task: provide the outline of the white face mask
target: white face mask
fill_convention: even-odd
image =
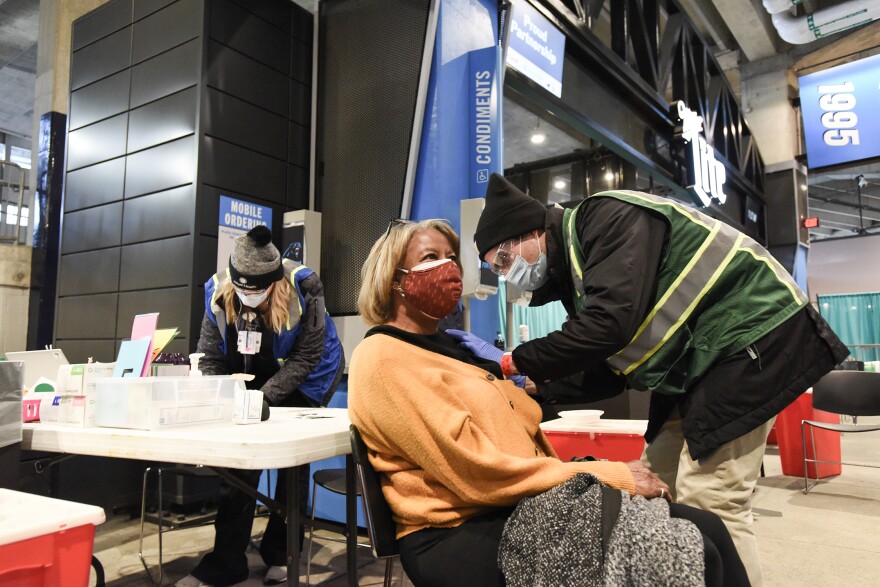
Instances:
[[[535,291],[545,284],[548,278],[547,272],[548,262],[545,254],[541,249],[539,240],[539,249],[540,253],[538,259],[533,263],[528,263],[521,255],[517,255],[510,267],[505,277],[506,281],[526,291]]]
[[[236,294],[243,305],[252,308],[258,308],[267,298],[270,293],[268,289],[263,292],[258,294],[246,294],[236,290]]]

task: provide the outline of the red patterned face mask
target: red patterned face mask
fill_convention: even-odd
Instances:
[[[462,278],[460,269],[457,264],[450,259],[442,259],[419,264],[408,270],[404,269],[397,269],[405,274],[400,283],[399,291],[406,300],[427,317],[438,320],[446,316],[454,310],[461,296],[462,290]]]

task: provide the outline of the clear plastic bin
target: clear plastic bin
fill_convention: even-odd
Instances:
[[[225,376],[204,376],[200,377],[184,377],[108,378],[96,380],[97,400],[95,407],[95,425],[101,427],[107,427],[152,430],[173,426],[226,422],[232,420],[234,391],[236,387],[244,388],[243,381]]]
[[[13,585],[17,587],[43,587],[49,585],[60,587],[80,587],[88,584],[95,530],[95,526],[104,522],[105,516],[103,509],[93,506],[8,490],[0,489],[0,585]]]

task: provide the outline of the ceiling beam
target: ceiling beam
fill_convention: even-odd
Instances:
[[[731,32],[744,55],[750,61],[755,61],[775,55],[777,51],[777,44],[782,44],[769,16],[760,3],[754,3],[750,0],[711,0],[714,6]]]

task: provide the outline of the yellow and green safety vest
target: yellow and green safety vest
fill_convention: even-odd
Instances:
[[[758,243],[724,223],[669,199],[636,191],[608,191],[595,194],[590,198],[612,198],[659,213],[668,220],[669,230],[666,248],[657,276],[656,293],[648,312],[631,341],[606,361],[612,368],[626,377],[629,385],[636,389],[676,395],[685,392],[720,358],[743,350],[793,315],[808,303],[808,298],[784,268]],[[565,211],[563,218],[563,237],[573,285],[574,307],[581,312],[586,306],[583,277],[584,256],[575,228],[575,219],[580,206]]]

